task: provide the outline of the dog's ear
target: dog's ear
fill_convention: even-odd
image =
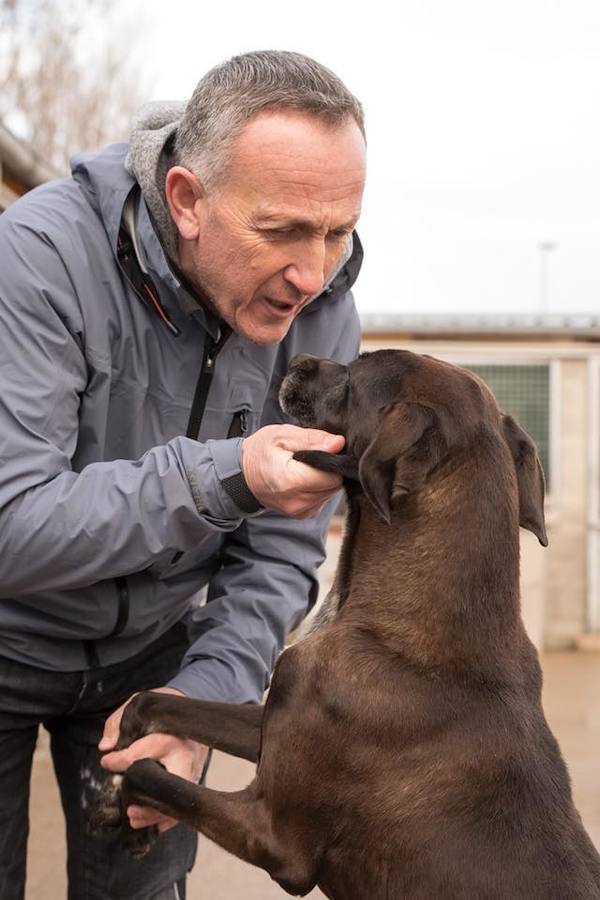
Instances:
[[[519,524],[524,528],[532,532],[538,539],[541,545],[546,547],[548,543],[544,515],[544,500],[545,488],[544,475],[534,442],[511,416],[503,415],[502,418],[505,437],[513,458],[517,478],[519,501]]]
[[[399,402],[383,408],[377,432],[361,458],[359,465],[359,478],[366,495],[385,522],[390,525],[392,501],[395,497],[408,493],[422,483],[432,464],[428,449],[417,446],[426,431],[434,425],[435,417],[431,410],[418,403]]]
[[[358,480],[358,463],[354,456],[347,454],[334,454],[316,450],[309,450],[305,451],[298,451],[293,454],[294,460],[298,461],[322,471],[334,473],[353,480]]]

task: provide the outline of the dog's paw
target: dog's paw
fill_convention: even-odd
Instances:
[[[150,691],[143,691],[133,696],[126,705],[120,722],[118,748],[121,749],[127,747],[135,741],[156,730],[156,724],[153,720],[158,706],[159,708],[164,696],[158,692]]]
[[[118,774],[110,774],[106,780],[101,790],[100,795],[91,815],[89,823],[90,833],[98,835],[120,832],[120,844],[135,858],[142,858],[147,854],[158,838],[158,829],[154,826],[138,829],[132,829],[127,818],[126,807],[136,800],[129,796],[124,796],[123,787],[123,776]]]
[[[138,829],[133,829],[130,827],[123,827],[121,833],[121,843],[124,849],[128,851],[135,859],[144,858],[158,839],[159,833],[156,825],[144,828]]]
[[[89,821],[90,832],[98,834],[115,831],[120,828],[122,819],[121,793],[123,776],[118,774],[111,774],[107,778],[102,787]]]

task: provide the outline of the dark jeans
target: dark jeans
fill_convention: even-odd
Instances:
[[[147,857],[137,861],[120,848],[118,836],[93,836],[86,825],[106,773],[100,766],[97,747],[106,717],[135,691],[163,685],[178,669],[181,658],[187,647],[187,635],[182,625],[177,625],[141,653],[126,662],[86,672],[62,673],[39,669],[0,658],[0,900],[23,900],[24,895],[30,771],[39,724],[43,724],[50,734],[51,751],[66,821],[68,853],[68,900],[184,900],[186,875],[195,860],[197,837],[195,832],[181,824],[162,835]],[[47,896],[57,900],[55,892],[49,884]]]

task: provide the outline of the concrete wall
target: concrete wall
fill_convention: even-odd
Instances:
[[[588,426],[587,363],[586,359],[562,359],[560,365],[558,408],[559,424],[554,452],[558,455],[557,486],[551,498],[552,520],[546,566],[546,646],[550,648],[571,646],[585,627],[587,594],[587,497],[588,493],[587,438]]]

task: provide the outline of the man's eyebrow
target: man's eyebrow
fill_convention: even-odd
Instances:
[[[312,231],[319,230],[319,224],[312,220],[292,215],[288,216],[285,212],[265,211],[259,212],[256,215],[255,221],[257,225],[278,228],[284,228],[297,229],[307,231]],[[336,226],[333,230],[343,230],[352,231],[356,224],[356,219],[352,218],[347,221]]]

